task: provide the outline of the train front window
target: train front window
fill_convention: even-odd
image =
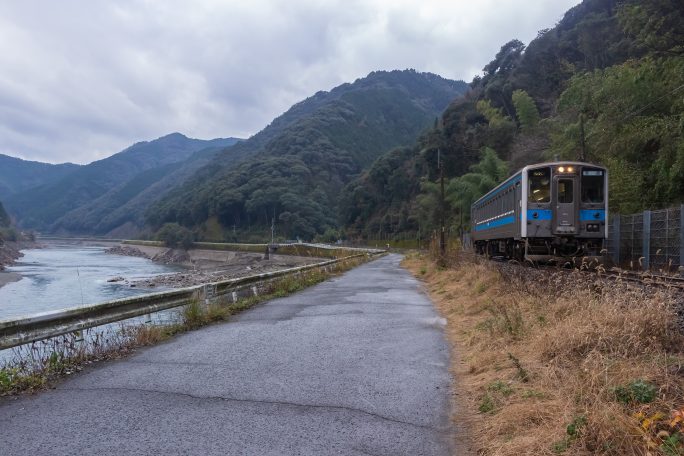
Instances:
[[[568,204],[573,202],[573,180],[569,179],[558,179],[558,203],[564,204]]]
[[[529,202],[536,203],[546,203],[550,202],[551,187],[550,184],[550,174],[551,176],[550,168],[541,168],[528,171],[529,189]]]
[[[583,203],[604,203],[604,171],[599,169],[585,169],[582,171],[581,184],[581,198]]]

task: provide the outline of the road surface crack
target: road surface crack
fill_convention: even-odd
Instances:
[[[305,404],[283,401],[274,401],[254,399],[247,399],[218,396],[199,396],[186,393],[139,388],[115,387],[111,388],[107,387],[97,387],[95,388],[61,388],[57,391],[119,391],[142,392],[181,396],[187,397],[198,400],[217,400],[229,402],[247,403],[275,405],[305,408],[343,410],[355,413],[359,413],[373,417],[381,420],[395,423],[439,432],[444,431],[434,427],[400,420],[388,417],[361,409],[346,406],[334,405]]]

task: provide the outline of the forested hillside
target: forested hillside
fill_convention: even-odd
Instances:
[[[70,163],[56,165],[45,163],[24,160],[6,155],[0,154],[0,198],[4,200],[12,194],[22,192],[32,188],[56,182],[80,167]]]
[[[166,223],[177,223],[194,229],[201,238],[214,240],[229,239],[234,235],[266,237],[273,219],[281,236],[311,239],[314,235],[336,229],[338,199],[341,188],[383,153],[394,147],[412,143],[423,130],[433,125],[436,118],[448,104],[465,90],[466,83],[447,80],[435,75],[407,70],[372,73],[365,78],[338,87],[329,92],[320,92],[293,107],[252,138],[231,148],[230,154],[222,154],[201,170],[191,179],[149,210],[147,220],[155,229]]]
[[[675,0],[636,1],[586,0],[570,10],[554,28],[544,30],[527,46],[516,39],[504,44],[494,58],[472,82],[470,92],[447,108],[435,128],[425,134],[412,146],[395,150],[379,158],[368,171],[348,185],[343,192],[340,219],[349,236],[374,236],[381,234],[421,231],[426,234],[438,224],[437,157],[439,149],[447,180],[447,202],[450,226],[455,228],[468,219],[470,202],[513,171],[526,164],[554,158],[583,159],[608,165],[611,177],[611,210],[618,212],[629,212],[681,203],[684,197],[684,29],[682,2]]]
[[[1,201],[0,204],[0,228],[10,227],[11,222],[10,218],[3,205]]]
[[[142,192],[165,177],[188,160],[194,162],[193,154],[204,149],[216,150],[234,144],[237,140],[233,138],[206,141],[188,138],[178,133],[174,133],[153,141],[137,143],[121,152],[109,157],[78,168],[55,181],[21,192],[15,192],[5,200],[10,213],[15,216],[22,227],[47,231],[59,230],[74,233],[85,233],[104,234],[122,224],[137,221],[136,217],[154,200],[153,195],[148,195],[150,200],[139,201],[132,211],[117,217],[112,213],[120,209]]]
[[[182,184],[199,169],[209,163],[219,152],[223,151],[226,147],[210,147],[196,152],[186,160],[157,167],[141,172],[131,179],[115,187],[96,199],[69,212],[54,223],[53,232],[86,233],[122,238],[138,236],[144,229],[144,213],[152,204],[161,199],[172,189]]]

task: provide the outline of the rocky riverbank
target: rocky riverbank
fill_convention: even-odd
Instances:
[[[24,241],[18,242],[3,242],[0,246],[0,287],[1,287],[9,283],[17,281],[21,279],[21,275],[16,273],[5,271],[6,267],[11,266],[17,260],[23,256],[20,250],[25,249],[38,248],[41,246],[34,242]]]
[[[105,250],[105,253],[109,254],[113,254],[117,255],[135,257],[140,257],[148,259],[152,259],[146,254],[139,249],[135,247],[131,247],[126,245],[118,245],[113,247],[112,247]]]
[[[242,277],[300,266],[321,261],[317,258],[282,255],[271,255],[269,259],[265,259],[263,254],[243,252],[221,251],[194,249],[189,251],[159,247],[120,245],[107,249],[106,253],[146,258],[159,263],[183,266],[187,269],[181,272],[156,276],[138,280],[129,280],[123,277],[116,277],[109,280],[113,282],[122,282],[137,288],[179,288]]]
[[[22,255],[19,249],[20,247],[17,243],[13,242],[6,242],[1,244],[0,245],[0,271],[4,270],[6,266],[13,264],[16,260],[22,256]]]
[[[11,266],[18,259],[24,255],[20,250],[42,248],[43,245],[33,241],[8,241],[4,242],[0,241],[0,271],[4,271],[7,266]]]
[[[163,264],[192,265],[192,261],[187,251],[179,249],[172,249],[168,248],[152,253],[145,252],[138,248],[126,245],[119,245],[105,250],[105,253],[125,256],[146,258],[158,263]]]

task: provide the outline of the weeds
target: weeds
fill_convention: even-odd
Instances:
[[[527,383],[529,380],[529,375],[527,371],[522,366],[521,361],[509,352],[508,357],[512,362],[517,371],[517,376],[522,382]]]
[[[616,399],[624,404],[645,404],[653,402],[656,398],[657,388],[651,384],[642,380],[636,380],[624,386],[617,386],[614,391]]]
[[[678,319],[682,298],[672,290],[611,281],[576,271],[552,271],[518,267],[512,264],[490,263],[460,253],[446,262],[451,269],[438,274],[429,259],[417,256],[406,261],[406,266],[425,282],[437,306],[448,322],[446,331],[458,358],[468,361],[454,367],[461,413],[467,409],[472,416],[456,418],[471,423],[471,431],[478,454],[504,456],[525,454],[548,455],[561,453],[576,455],[684,455],[684,340]],[[428,273],[419,274],[421,267]]]
[[[485,394],[479,407],[479,411],[483,413],[488,413],[494,410],[495,407],[494,402],[492,398],[489,394]]]
[[[574,441],[579,438],[583,429],[587,424],[587,418],[583,415],[576,416],[566,428],[566,436],[562,440],[555,442],[552,446],[553,451],[556,453],[563,453],[569,449]]]
[[[198,300],[196,299],[183,308],[183,320],[185,325],[190,329],[194,329],[206,324],[206,320],[204,312]]]
[[[491,391],[495,391],[506,397],[510,396],[514,392],[510,385],[500,380],[499,380],[489,385],[488,389]]]

